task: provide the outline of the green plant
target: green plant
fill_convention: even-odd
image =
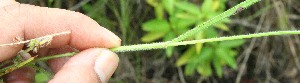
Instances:
[[[192,27],[196,25],[200,25],[202,23],[225,11],[225,6],[226,0],[204,0],[200,8],[198,5],[192,3],[184,0],[147,0],[148,4],[154,7],[156,18],[148,21],[143,24],[142,29],[148,33],[140,39],[145,42],[151,42],[162,38],[163,41],[168,41],[171,40],[175,42],[182,40],[173,40],[172,39],[181,34],[187,31]],[[202,43],[198,43],[194,45],[187,48],[188,50],[183,53],[179,59],[176,64],[177,66],[181,66],[185,65],[185,75],[192,75],[195,70],[200,74],[207,77],[212,75],[211,63],[214,63],[214,66],[217,71],[218,76],[221,77],[222,73],[222,66],[229,65],[233,68],[236,69],[235,57],[234,57],[237,53],[236,51],[231,49],[239,46],[243,44],[243,40],[237,40],[239,41],[223,42],[216,42],[204,44]],[[202,30],[197,33],[191,37],[183,39],[188,40],[194,40],[217,37],[217,31],[215,27],[225,31],[229,31],[229,28],[224,23],[230,23],[230,19],[226,18],[225,19],[216,23],[210,28],[206,30]],[[178,51],[172,47],[168,47],[166,50],[167,57],[171,57],[174,50]],[[229,47],[224,46],[223,47],[224,43],[237,43],[237,45]],[[224,62],[222,59],[216,60],[220,58],[225,58]],[[208,54],[207,51],[211,51]],[[222,52],[223,54],[219,53]]]
[[[108,0],[99,0],[93,4],[87,4],[82,6],[83,11],[86,12],[87,16],[91,17],[92,18],[99,23],[104,27],[108,27],[110,28],[115,27],[115,23],[109,18],[107,16],[105,12],[106,12],[105,7],[106,9],[105,5],[108,4]]]
[[[147,1],[150,5],[154,7],[156,18],[143,23],[142,29],[147,32],[149,32],[144,36],[143,36],[141,40],[145,42],[151,42],[157,40],[161,38],[164,40],[162,41],[168,41],[185,32],[189,30],[192,26],[197,25],[204,22],[208,19],[212,18],[212,16],[216,15],[224,11],[225,0],[205,0],[203,3],[202,7],[200,9],[198,6],[187,1],[169,0],[147,0]],[[214,25],[215,26],[223,30],[229,30],[227,26],[223,23],[228,23],[229,19],[228,18],[224,21],[222,21]],[[206,34],[204,32],[208,33],[212,33],[208,31],[201,31],[201,32],[193,37],[189,38],[189,40],[196,39],[201,39],[206,38]],[[169,58],[172,54],[172,49],[174,48],[167,48],[167,54]],[[201,49],[202,45],[203,44],[197,44],[197,49]],[[167,13],[167,15],[165,15],[165,10]],[[210,6],[213,5],[213,7]]]
[[[241,10],[239,10],[242,6],[242,8],[246,8],[251,5],[259,1],[260,0],[247,0],[243,2],[224,12],[198,26],[197,26],[191,30],[190,30],[176,38],[172,40],[166,42],[147,44],[142,44],[126,46],[122,46],[110,49],[115,52],[141,51],[142,50],[160,49],[175,46],[193,44],[210,42],[223,41],[218,43],[214,44],[219,47],[216,49],[230,49],[243,43],[242,39],[241,41],[236,39],[241,39],[257,37],[270,36],[275,35],[296,34],[300,34],[300,31],[283,31],[267,32],[252,34],[245,35],[241,35],[226,37],[213,38],[205,39],[194,40],[182,41],[185,39],[195,34],[200,31],[205,29],[219,21],[232,15],[235,14]],[[1,72],[0,73],[3,74],[8,73],[7,71],[12,72],[10,71],[11,67],[18,68],[32,64],[42,61],[55,58],[70,56],[77,54],[77,52],[72,52],[70,53],[62,54],[46,57],[44,57],[36,59],[32,57],[22,62],[16,63],[10,66],[4,68],[0,70]],[[9,46],[18,44],[22,43],[35,42],[37,42],[33,44],[29,44],[29,48],[35,48],[40,45],[47,43],[43,40],[38,42],[35,41],[42,38],[38,38],[36,39],[28,40],[24,41],[20,41],[20,43],[16,43],[0,45],[0,47],[3,46]],[[212,52],[212,48],[207,48],[206,50],[202,50],[203,55],[208,55]],[[46,37],[50,37],[57,36],[57,34],[55,34],[51,36],[44,36]],[[227,53],[230,54],[234,54],[234,52],[230,52],[232,53]],[[210,57],[202,57],[206,59]],[[52,40],[47,40],[48,43]],[[231,40],[233,41],[225,41],[227,40]],[[229,63],[230,61],[231,60],[226,61]],[[34,49],[30,49],[31,51]],[[211,29],[210,27],[208,30]],[[200,61],[199,64],[201,64]],[[223,48],[218,48],[221,47]],[[206,65],[208,64],[203,64]],[[14,66],[17,65],[19,66]],[[234,67],[236,66],[231,66]]]

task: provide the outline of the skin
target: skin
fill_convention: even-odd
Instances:
[[[0,0],[0,44],[14,43],[13,39],[16,37],[24,38],[26,40],[43,36],[50,34],[67,31],[71,31],[71,34],[55,37],[54,36],[53,40],[50,45],[46,47],[39,50],[38,55],[43,56],[64,53],[76,50],[80,50],[81,52],[73,57],[69,57],[57,59],[49,60],[47,63],[54,72],[56,73],[54,77],[50,82],[53,83],[60,82],[83,83],[88,83],[107,82],[117,67],[119,59],[117,55],[109,50],[104,48],[109,48],[116,47],[120,46],[120,39],[114,34],[108,30],[102,27],[96,22],[90,18],[82,14],[77,12],[60,9],[43,7],[33,6],[34,5],[21,4],[13,0]],[[19,82],[30,83],[34,82],[34,77],[35,71],[31,68],[26,67],[17,70],[4,76],[4,81],[10,83]],[[0,62],[7,60],[15,56],[17,52],[21,50],[25,45],[20,45],[18,46],[12,46],[0,47]]]

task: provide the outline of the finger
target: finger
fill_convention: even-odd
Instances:
[[[0,8],[0,28],[1,26],[0,35],[1,39],[0,40],[0,44],[12,43],[14,37],[23,37],[26,39],[30,39],[39,37],[55,33],[67,31],[71,31],[71,34],[62,36],[54,37],[54,38],[49,48],[55,48],[66,45],[69,45],[77,49],[82,50],[93,47],[97,47],[108,48],[116,47],[120,45],[120,39],[115,35],[111,32],[97,24],[94,20],[80,13],[76,12],[59,9],[52,8],[40,7],[30,5],[20,4],[16,4],[14,5],[10,5]],[[0,57],[0,62],[13,56],[23,47],[19,46],[17,47],[13,46],[7,47],[0,47],[0,54],[3,54]]]
[[[0,8],[8,5],[16,4],[18,3],[14,0],[0,0]]]
[[[0,44],[12,43],[14,38],[17,37],[22,37],[24,36],[23,31],[20,27],[21,27],[21,24],[19,23],[14,23],[17,21],[12,16],[7,14],[7,9],[3,6],[10,6],[10,4],[14,3],[11,0],[1,0],[0,9],[0,28],[1,26],[0,34]],[[0,62],[11,57],[17,53],[21,48],[22,50],[22,46],[21,45],[19,46],[1,47],[0,48],[0,54],[1,54],[0,58]]]
[[[53,73],[57,73],[63,66],[70,58],[71,57],[61,57],[63,58],[52,59],[47,61],[48,66],[50,67]]]
[[[80,82],[87,83],[95,83],[99,82],[106,83],[108,80],[110,78],[117,67],[118,63],[119,60],[117,55],[110,51],[105,49],[93,48],[92,49],[88,49],[81,52],[75,56],[70,59],[54,77],[50,82],[50,83],[61,82],[70,82],[70,83],[75,82],[82,83]]]
[[[18,69],[8,74],[4,75],[4,78],[3,79],[5,83],[32,83],[36,80],[34,79],[35,77],[35,70],[33,68],[29,67],[25,67]]]
[[[50,34],[66,31],[72,31],[71,35],[55,37],[50,46],[51,47],[53,48],[58,47],[65,45],[69,45],[77,49],[81,50],[93,47],[107,47],[105,48],[115,47],[120,45],[120,39],[115,35],[111,32],[97,24],[97,22],[96,22],[90,18],[80,13],[76,12],[59,9],[40,7],[38,7],[30,5],[21,5],[20,7],[20,11],[24,16],[20,16],[23,17],[29,17],[27,18],[22,18],[28,20],[23,20],[24,22],[24,27],[25,39],[30,39]],[[22,13],[23,12],[29,12],[27,13]]]

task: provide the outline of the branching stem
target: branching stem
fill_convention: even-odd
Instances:
[[[200,43],[213,42],[220,41],[233,40],[240,39],[251,38],[267,36],[280,35],[296,34],[300,34],[300,31],[296,30],[297,31],[278,31],[268,32],[258,33],[246,35],[239,35],[235,36],[223,37],[207,39],[194,40],[190,41],[174,42],[164,42],[158,43],[146,44],[142,44],[126,46],[122,46],[115,48],[110,49],[115,52],[121,52],[136,51],[147,50],[156,49],[160,49],[172,46],[186,45]]]

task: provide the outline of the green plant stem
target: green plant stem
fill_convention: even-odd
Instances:
[[[27,60],[22,62],[18,64],[14,64],[10,66],[4,68],[0,70],[0,77],[15,70],[20,68],[27,64],[28,64],[33,60],[34,60],[35,57],[32,57],[28,59]]]
[[[203,30],[225,18],[230,17],[230,16],[235,14],[241,11],[241,10],[238,9],[241,8],[247,8],[255,3],[261,1],[259,0],[247,0],[245,1],[244,1],[237,5],[218,15],[211,19],[199,25],[198,25],[194,28],[190,30],[179,36],[171,41],[172,42],[177,42],[182,41],[187,38],[194,35],[195,34],[202,30]]]
[[[26,65],[30,65],[31,63],[35,63],[41,61],[45,61],[51,59],[63,57],[73,56],[79,52],[70,52],[68,53],[55,55],[51,56],[45,57],[34,59],[36,57],[31,57],[31,58],[25,61],[20,63],[21,64],[17,64],[11,65],[0,70],[0,76],[2,76],[6,74],[22,67]],[[33,67],[35,66],[30,66]]]
[[[277,31],[269,32],[257,33],[245,35],[240,35],[225,37],[213,38],[207,39],[193,40],[189,41],[175,42],[163,42],[159,43],[145,44],[132,45],[126,46],[122,46],[110,49],[114,52],[124,52],[137,51],[148,50],[157,49],[161,49],[173,46],[187,45],[199,43],[213,42],[220,41],[235,40],[239,39],[252,38],[268,36],[283,35],[300,34],[300,31],[296,30],[294,31]],[[46,57],[40,58],[38,58],[32,61],[31,63],[33,63],[41,61],[45,61],[51,59],[63,57],[73,56],[79,52],[69,52],[69,53],[54,55]]]
[[[40,67],[35,66],[34,64],[28,64],[28,66],[34,68],[34,69],[46,74],[48,74],[46,75],[52,78],[53,76],[54,75],[50,72]]]
[[[233,40],[240,39],[251,38],[267,36],[277,35],[281,35],[296,34],[300,34],[300,31],[273,31],[275,32],[270,32],[258,33],[246,35],[241,35],[225,37],[214,38],[208,39],[194,40],[190,41],[174,42],[164,42],[158,43],[146,44],[142,44],[126,46],[122,46],[115,48],[110,49],[115,52],[120,52],[137,51],[145,50],[158,49],[166,48],[172,46],[186,45],[199,43],[214,42],[218,41]]]
[[[138,51],[146,50],[157,49],[161,49],[173,46],[187,45],[192,44],[200,43],[213,42],[220,41],[233,40],[249,38],[263,37],[266,36],[283,35],[300,34],[300,31],[296,30],[297,31],[275,31],[271,32],[257,33],[245,35],[239,35],[226,37],[212,38],[208,39],[194,40],[189,41],[175,42],[163,42],[159,43],[145,44],[132,45],[126,46],[122,46],[110,49],[114,52],[121,52]],[[69,53],[54,55],[46,57],[36,59],[31,62],[34,62],[43,61],[51,59],[63,57],[72,56],[78,53],[79,52],[69,52]]]
[[[70,52],[68,53],[61,54],[55,55],[51,55],[46,57],[38,58],[32,61],[32,63],[38,62],[41,61],[45,61],[51,59],[57,58],[66,57],[73,56],[79,52]]]
[[[257,33],[245,35],[241,35],[225,37],[214,38],[197,40],[186,41],[178,42],[166,42],[147,44],[143,44],[126,46],[122,46],[110,49],[114,52],[121,52],[138,51],[144,50],[159,49],[166,48],[172,46],[176,46],[193,44],[200,43],[212,42],[221,41],[232,40],[250,38],[262,37],[266,36],[283,35],[300,34],[300,31],[297,30],[293,31],[277,31],[269,32]],[[31,58],[19,64],[14,65],[1,69],[0,77],[1,76],[13,70],[23,66],[24,65],[31,63],[35,63],[41,61],[45,61],[51,59],[63,57],[73,56],[79,52],[69,52],[69,53],[54,55],[46,57],[34,59],[34,57]]]

